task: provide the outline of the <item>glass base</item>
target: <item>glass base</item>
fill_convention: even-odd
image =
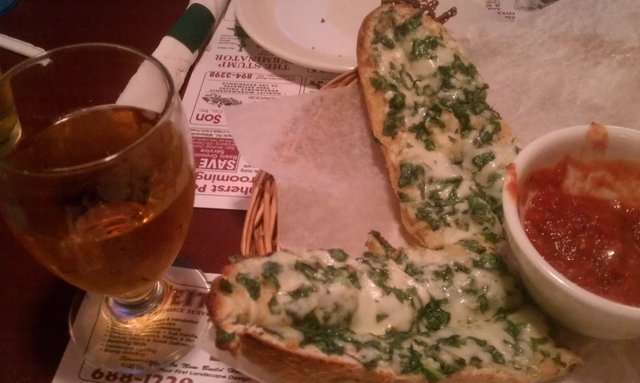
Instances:
[[[172,267],[165,274],[158,289],[162,299],[153,309],[138,313],[132,317],[124,320],[113,316],[110,298],[90,293],[80,294],[72,306],[69,317],[69,325],[71,340],[87,362],[97,367],[130,374],[141,374],[151,372],[178,360],[193,348],[196,340],[209,326],[206,303],[209,288],[203,273],[194,269]]]

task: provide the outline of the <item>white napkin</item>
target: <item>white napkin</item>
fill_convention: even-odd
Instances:
[[[599,0],[561,0],[540,10],[531,12],[514,23],[477,24],[470,27],[467,35],[460,39],[467,49],[483,78],[489,84],[488,101],[511,125],[521,145],[524,146],[540,135],[562,127],[587,124],[593,121],[601,123],[640,129],[640,114],[637,109],[640,101],[640,2],[636,0],[603,1]]]
[[[229,3],[229,0],[192,0],[181,17],[176,22],[167,34],[162,39],[152,55],[160,61],[167,69],[174,83],[176,90],[180,89],[190,68],[198,57],[200,51],[221,19]],[[160,89],[162,83],[159,78],[154,78],[154,71],[150,70],[150,63],[144,63],[134,75],[125,89],[117,100],[116,104],[125,104],[159,112],[164,107],[164,98]]]

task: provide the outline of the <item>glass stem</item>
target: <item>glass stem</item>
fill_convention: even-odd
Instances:
[[[143,315],[146,315],[153,311],[160,306],[163,301],[165,293],[165,287],[162,280],[155,283],[155,284],[149,291],[149,292],[141,297],[130,299],[126,299],[110,297],[107,298],[107,305],[112,316],[117,319],[124,322],[130,319],[134,319]]]

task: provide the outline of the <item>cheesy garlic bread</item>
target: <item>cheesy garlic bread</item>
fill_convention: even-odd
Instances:
[[[472,246],[492,246],[504,239],[501,221],[501,189],[507,166],[515,156],[517,149],[508,126],[486,102],[487,85],[482,81],[475,67],[443,26],[417,9],[401,3],[381,7],[365,19],[358,38],[358,72],[374,135],[383,149],[392,185],[400,201],[403,224],[420,243],[429,248],[439,248],[447,244],[462,243]]]
[[[366,251],[355,258],[338,249],[308,251],[298,254],[283,250],[261,257],[249,257],[227,266],[211,288],[208,305],[215,331],[217,347],[260,368],[272,382],[362,382],[469,383],[544,382],[566,375],[580,358],[555,344],[544,315],[529,302],[522,287],[505,266],[498,250],[503,238],[500,201],[503,176],[517,149],[508,126],[486,102],[486,87],[476,69],[441,24],[420,9],[401,3],[384,4],[368,15],[363,22],[358,37],[358,72],[374,135],[382,146],[391,181],[402,208],[403,224],[421,245],[397,250],[375,232],[370,233]]]
[[[301,254],[281,251],[262,257],[252,257],[229,266],[213,284],[209,302],[211,315],[215,326],[217,347],[244,358],[267,372],[274,382],[540,382],[566,374],[578,360],[570,351],[555,346],[543,315],[525,299],[523,292],[496,253],[475,253],[458,246],[444,250],[431,250],[419,247],[396,250],[376,233],[372,233],[368,245],[369,250],[356,259],[337,249],[309,251]]]

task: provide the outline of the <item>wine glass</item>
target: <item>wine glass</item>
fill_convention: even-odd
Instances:
[[[42,265],[61,278],[87,292],[84,301],[100,299],[99,317],[82,317],[82,303],[74,306],[70,318],[71,340],[80,347],[86,360],[98,366],[131,373],[146,372],[176,360],[192,347],[194,338],[207,328],[206,316],[196,310],[184,310],[184,292],[204,301],[206,282],[201,273],[167,277],[185,239],[192,214],[195,188],[192,144],[181,103],[168,72],[158,60],[129,48],[113,44],[89,43],[58,48],[26,61],[7,71],[0,79],[0,103],[3,122],[13,126],[4,130],[5,139],[0,138],[0,209],[10,229],[24,246]]]

